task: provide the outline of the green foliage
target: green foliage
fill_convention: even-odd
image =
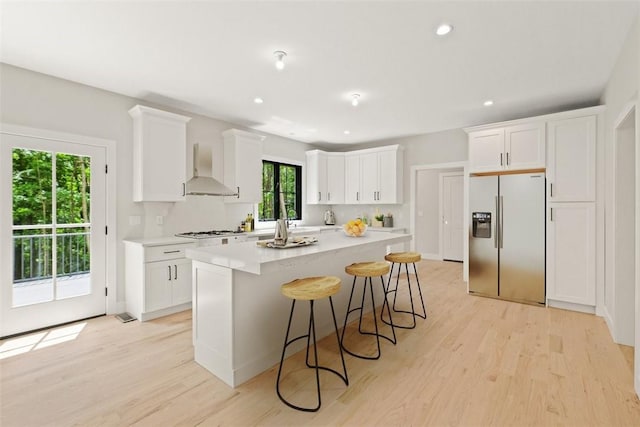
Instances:
[[[51,152],[15,148],[12,153],[13,185],[13,225],[23,226],[63,224],[81,224],[90,222],[90,189],[91,181],[90,158],[76,155],[59,153],[55,154],[55,163]],[[46,277],[52,275],[54,228],[44,227],[19,230],[14,230],[14,280],[25,280],[36,277]],[[89,270],[90,257],[89,250],[89,227],[55,228],[57,247],[55,256],[58,274],[76,273]]]

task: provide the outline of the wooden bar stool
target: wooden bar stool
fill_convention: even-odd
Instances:
[[[345,362],[342,350],[332,298],[341,288],[341,280],[336,276],[322,276],[297,279],[281,286],[281,292],[284,296],[292,299],[291,310],[276,383],[277,395],[285,404],[294,409],[310,412],[316,412],[321,407],[321,399],[319,369],[325,370],[333,373],[339,377],[348,385],[348,380]],[[287,347],[296,341],[307,337],[307,346],[305,359],[306,367],[315,368],[317,392],[317,406],[310,408],[298,406],[287,401],[280,393],[280,381],[283,364]],[[335,331],[343,367],[344,375],[330,368],[319,366],[316,342],[314,304],[315,300],[327,298],[329,298]],[[289,335],[296,302],[298,300],[308,300],[310,305],[308,333],[289,340]],[[309,363],[309,348],[311,344],[311,336],[313,336],[314,364]]]
[[[412,329],[416,327],[416,316],[426,319],[427,315],[415,264],[421,260],[421,255],[416,252],[399,252],[397,253],[391,253],[385,256],[385,260],[392,262],[391,271],[385,291],[385,299],[381,313],[381,320],[385,323],[399,328]],[[401,310],[396,308],[397,294],[402,263],[405,267],[411,310]],[[412,315],[412,325],[402,325],[394,324],[390,317],[388,321],[383,318],[383,314],[385,303],[388,307],[388,302],[386,296],[391,293],[394,293],[393,304],[393,311],[397,313],[404,313]],[[408,267],[409,263],[413,264],[414,273],[417,284],[417,289],[422,307],[422,314],[416,312],[413,299],[412,286],[410,279]],[[390,285],[394,267],[398,263],[398,269],[395,288],[390,290]]]
[[[380,337],[384,338],[396,345],[396,337],[393,322],[390,323],[392,334],[392,338],[380,333],[378,327],[372,281],[372,277],[380,276],[383,291],[386,291],[384,280],[383,276],[389,272],[389,264],[382,261],[380,262],[369,262],[355,263],[350,265],[345,268],[346,273],[354,276],[353,283],[346,314],[341,340],[342,346],[345,351],[355,357],[372,360],[379,359],[381,354],[380,347]],[[376,337],[377,346],[377,350],[376,354],[372,356],[368,355],[356,354],[345,347],[344,337],[349,316],[353,311],[359,311],[360,313],[358,329],[359,333],[365,335],[371,335]],[[369,289],[371,296],[372,310],[375,332],[362,331],[362,322],[367,284],[369,284]],[[356,285],[356,281],[358,277],[364,277],[361,305],[352,309],[351,305]],[[387,303],[389,318],[391,318],[391,312]],[[386,292],[384,294],[386,300]]]

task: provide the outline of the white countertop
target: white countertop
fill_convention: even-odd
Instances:
[[[186,257],[202,262],[255,274],[261,274],[265,269],[278,268],[287,268],[303,262],[307,257],[316,257],[324,253],[376,245],[390,245],[410,241],[412,236],[408,234],[388,233],[377,233],[368,231],[363,237],[349,237],[339,232],[318,235],[318,242],[308,246],[283,249],[267,248],[259,247],[254,241],[239,243],[232,245],[188,248],[185,252]]]

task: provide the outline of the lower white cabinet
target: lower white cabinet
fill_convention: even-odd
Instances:
[[[595,204],[591,202],[577,203],[551,203],[547,205],[547,265],[546,269],[547,303],[551,306],[574,309],[591,313],[595,312],[596,296],[596,256],[595,239],[596,235]]]
[[[191,260],[185,257],[184,250],[189,247],[195,247],[194,243],[150,244],[139,241],[125,241],[125,265],[126,311],[141,321],[145,321],[191,308],[191,291],[192,281]]]

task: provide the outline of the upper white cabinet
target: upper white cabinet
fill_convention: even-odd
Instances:
[[[345,191],[345,161],[343,153],[329,153],[318,150],[306,151],[307,182],[306,186],[307,190],[307,204],[343,204]]]
[[[266,137],[235,129],[231,129],[222,132],[224,139],[224,183],[227,187],[237,190],[239,196],[229,196],[224,198],[226,203],[259,203],[262,199],[262,142]]]
[[[402,185],[403,175],[403,149],[398,145],[348,152],[345,158],[345,203],[388,204],[402,203],[403,197]]]
[[[133,141],[133,201],[169,202],[183,201],[185,197],[186,165],[186,124],[191,118],[141,105],[137,105],[128,111],[133,119],[134,136]]]
[[[360,203],[361,198],[360,181],[360,156],[354,153],[345,153],[345,204],[355,204]]]
[[[510,171],[545,168],[545,122],[536,122],[534,123],[527,123],[510,126],[501,126],[469,131],[469,157],[470,169],[471,173]]]
[[[548,121],[547,201],[552,202],[595,201],[596,197],[596,116],[590,116]]]

